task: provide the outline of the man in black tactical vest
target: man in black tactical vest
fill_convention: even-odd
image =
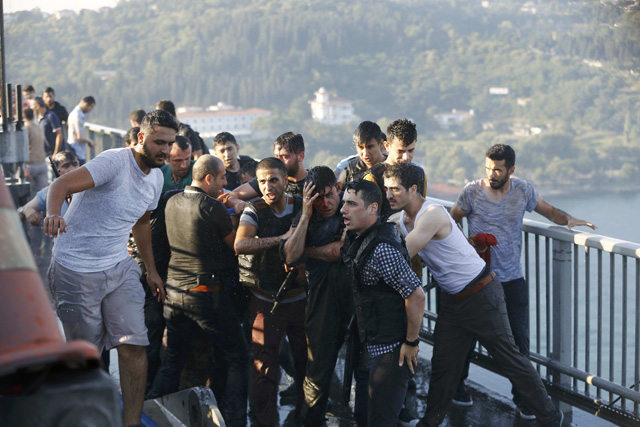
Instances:
[[[379,163],[384,162],[386,158],[383,140],[386,139],[380,128],[375,122],[367,121],[362,121],[354,133],[353,138],[358,155],[350,159],[345,167],[339,174],[338,181],[343,185],[347,182],[358,180],[362,178],[368,169]]]
[[[197,325],[207,334],[218,358],[226,362],[226,372],[217,372],[212,387],[228,426],[246,426],[247,373],[248,355],[246,343],[230,297],[230,291],[238,282],[237,263],[233,248],[235,233],[229,214],[223,204],[216,200],[226,183],[225,170],[222,160],[210,155],[202,155],[193,166],[193,181],[184,191],[175,195],[168,200],[165,210],[166,234],[171,250],[166,288],[167,294],[164,311],[167,327],[167,353],[150,395],[156,397],[178,391],[179,379],[190,349],[193,326]]]
[[[242,214],[235,242],[235,253],[239,254],[240,281],[251,289],[251,304],[252,336],[254,359],[253,411],[259,426],[274,426],[278,424],[277,395],[279,380],[279,353],[282,340],[286,332],[292,350],[298,386],[296,415],[299,411],[303,396],[301,384],[305,374],[307,356],[304,329],[304,315],[306,303],[306,293],[303,286],[294,287],[285,294],[274,312],[275,297],[288,275],[280,254],[281,243],[292,235],[291,223],[302,207],[302,198],[286,194],[287,170],[284,163],[275,157],[270,157],[259,162],[256,169],[256,175],[263,197],[249,203]],[[302,275],[298,275],[299,283],[304,284],[307,279]]]
[[[306,270],[308,274],[308,296],[305,322],[308,350],[307,372],[303,385],[305,400],[302,409],[302,419],[305,426],[323,426],[330,385],[334,373],[338,352],[343,343],[349,321],[352,315],[351,283],[346,278],[346,267],[340,262],[340,250],[344,233],[344,222],[339,210],[341,206],[341,187],[331,169],[325,166],[317,166],[309,170],[303,192],[303,207],[299,217],[294,220],[295,230],[283,247],[287,263],[293,263],[301,259],[306,259]]]
[[[381,221],[379,212],[382,196],[378,186],[368,181],[347,182],[343,198],[342,212],[347,232],[341,253],[342,260],[348,269],[348,275],[352,282],[353,297],[359,337],[362,345],[359,363],[368,369],[356,369],[356,387],[355,416],[359,426],[396,426],[405,396],[409,380],[413,376],[418,360],[418,335],[424,311],[425,298],[420,281],[411,269],[409,256],[402,239],[394,224]]]

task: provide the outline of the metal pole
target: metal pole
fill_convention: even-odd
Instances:
[[[553,239],[553,286],[552,290],[553,296],[553,323],[552,358],[567,366],[571,366],[572,328],[572,311],[571,288],[572,266],[572,250],[571,243]],[[554,369],[552,374],[553,382],[568,388],[572,387],[570,377]],[[557,401],[556,403],[563,412],[571,418],[571,405]]]

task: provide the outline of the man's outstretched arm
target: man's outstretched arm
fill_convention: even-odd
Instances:
[[[597,226],[584,220],[576,218],[566,212],[555,207],[545,201],[542,197],[538,197],[538,204],[534,210],[556,224],[561,225],[566,225],[570,231],[573,227],[580,226],[588,226],[595,230]]]

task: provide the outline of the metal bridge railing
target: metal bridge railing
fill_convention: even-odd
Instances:
[[[94,148],[89,148],[86,161],[88,161],[96,156],[103,151],[108,149],[124,147],[125,145],[125,140],[126,132],[125,130],[103,126],[92,123],[86,122],[85,127],[88,138],[92,140],[95,144]]]
[[[620,425],[640,426],[640,245],[599,235],[569,231],[563,227],[524,219],[523,260],[525,278],[529,286],[530,300],[531,359],[556,402],[565,413],[570,415],[572,405]],[[437,291],[429,289],[421,337],[433,344],[432,334],[437,316]],[[500,374],[500,369],[479,345],[472,361]],[[452,202],[433,199],[451,209]]]
[[[572,232],[562,227],[524,220],[523,259],[524,271],[530,292],[531,359],[555,401],[566,414],[570,415],[572,405],[620,425],[640,426],[640,245],[589,233]],[[96,144],[89,154],[89,159],[106,149],[124,146],[125,131],[89,123],[85,123],[90,137]],[[427,342],[433,343],[432,335],[437,315],[437,289],[428,281],[429,275],[425,273],[424,278],[428,291],[421,337]],[[478,346],[473,356],[473,362],[499,374],[499,369],[484,349]],[[446,201],[433,199],[450,209],[453,204]]]

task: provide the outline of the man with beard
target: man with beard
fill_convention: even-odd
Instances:
[[[243,165],[254,160],[250,156],[239,155],[239,145],[233,135],[228,132],[220,132],[214,137],[213,146],[215,156],[224,162],[227,183],[225,188],[230,191],[234,190],[241,185],[240,170]]]
[[[346,279],[346,270],[343,264],[339,263],[344,229],[344,223],[340,212],[341,202],[340,186],[332,170],[324,165],[309,169],[303,193],[303,206],[300,216],[293,221],[295,230],[283,247],[287,264],[293,264],[302,258],[306,260],[306,269],[308,276],[308,297],[305,318],[308,357],[307,370],[303,386],[305,398],[301,413],[304,426],[323,426],[329,394],[329,389],[335,368],[338,352],[343,343],[349,321],[352,314],[351,291],[350,282]]]
[[[161,195],[162,175],[159,168],[165,163],[179,127],[170,114],[159,110],[145,115],[138,138],[140,143],[134,148],[122,148],[105,151],[84,166],[55,180],[49,189],[44,231],[51,237],[56,237],[49,274],[49,281],[57,313],[63,325],[67,339],[84,339],[96,345],[99,350],[114,348],[118,351],[125,426],[140,425],[147,367],[145,348],[148,342],[144,319],[144,291],[140,284],[140,267],[127,251],[127,240],[132,232],[147,271],[147,283],[160,300],[164,300],[164,285],[156,270],[151,244],[149,218]],[[67,194],[75,194],[64,218],[60,215],[62,204]]]
[[[491,247],[491,267],[495,272],[503,287],[510,325],[516,344],[523,355],[529,357],[529,291],[523,276],[520,263],[522,240],[522,225],[525,211],[530,212],[534,210],[556,224],[565,225],[570,229],[576,226],[588,226],[595,229],[593,224],[576,218],[551,205],[539,196],[537,191],[531,183],[511,176],[514,172],[516,156],[514,151],[509,145],[495,144],[486,153],[485,165],[487,178],[471,182],[463,189],[451,211],[451,215],[457,223],[461,223],[463,217],[467,217],[470,238],[481,233],[494,234],[498,244]],[[536,418],[514,389],[514,402],[520,411],[521,418],[529,419]],[[468,362],[454,401],[459,404],[472,404],[462,384],[468,372]]]
[[[274,156],[282,161],[285,165],[287,173],[287,180],[285,184],[285,192],[292,195],[298,196],[302,196],[303,188],[307,174],[306,170],[303,163],[305,155],[305,147],[303,138],[301,134],[290,132],[286,132],[275,139],[273,148]],[[261,195],[261,191],[257,177],[242,185],[230,193],[226,202],[227,207],[233,207],[237,213],[241,213],[244,208],[247,204],[245,201],[250,200]]]
[[[161,171],[164,178],[164,182],[162,190],[163,193],[170,190],[183,189],[192,182],[192,168],[195,161],[191,159],[192,155],[192,149],[189,138],[177,134],[169,155],[169,162],[161,167]]]
[[[288,337],[292,352],[296,376],[297,392],[296,415],[303,401],[302,383],[305,373],[307,358],[304,329],[304,318],[306,299],[304,285],[306,278],[298,273],[298,286],[285,293],[274,312],[273,308],[276,294],[288,275],[280,253],[281,241],[290,237],[292,220],[301,210],[302,198],[285,193],[285,184],[287,180],[287,169],[282,161],[270,156],[257,164],[256,173],[262,197],[251,202],[241,216],[234,247],[239,259],[241,283],[250,288],[251,293],[250,306],[254,362],[253,411],[259,426],[276,426],[278,417],[277,396],[279,380],[279,351],[284,335]]]
[[[413,164],[397,164],[387,169],[384,174],[384,184],[391,207],[395,209],[402,209],[398,222],[401,233],[406,239],[406,245],[409,255],[419,255],[428,267],[441,290],[440,306],[435,327],[431,377],[427,399],[426,413],[417,425],[422,427],[437,426],[443,421],[453,398],[467,354],[475,337],[495,360],[502,372],[510,381],[545,426],[562,426],[563,414],[554,407],[540,378],[528,359],[518,351],[514,341],[506,311],[501,283],[489,266],[480,258],[442,205],[424,199],[417,189],[422,177]]]
[[[66,108],[54,99],[56,98],[54,89],[51,87],[47,87],[44,91],[42,97],[48,109],[54,112],[58,117],[62,125],[65,126],[67,125],[68,115]]]

